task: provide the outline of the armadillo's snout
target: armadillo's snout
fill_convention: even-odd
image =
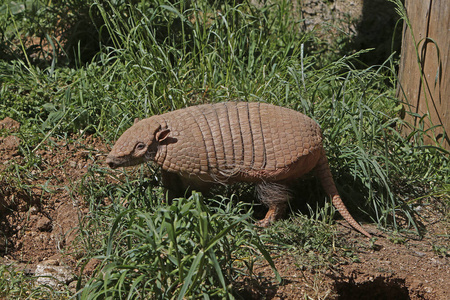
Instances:
[[[113,169],[117,168],[117,165],[113,162],[109,162],[107,163],[109,167]]]
[[[106,163],[110,168],[114,169],[118,167],[118,164],[117,164],[109,157],[106,158]]]

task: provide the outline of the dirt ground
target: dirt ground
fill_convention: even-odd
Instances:
[[[12,264],[23,269],[25,273],[34,274],[39,263],[50,261],[57,264],[70,266],[77,275],[77,263],[80,258],[69,254],[77,252],[71,249],[78,247],[74,244],[79,217],[87,213],[88,209],[82,199],[77,197],[73,190],[92,164],[102,164],[108,149],[104,142],[97,138],[88,137],[74,139],[70,142],[49,140],[54,146],[43,145],[35,152],[37,160],[42,162],[34,165],[24,159],[19,150],[20,139],[14,134],[20,125],[11,118],[0,121],[0,243],[0,264]],[[366,238],[348,227],[345,223],[338,224],[340,234],[346,237],[351,244],[355,245],[360,262],[345,262],[323,270],[300,269],[294,257],[286,253],[275,259],[276,265],[284,281],[282,285],[276,284],[269,266],[258,266],[255,273],[260,275],[260,281],[247,282],[243,288],[249,299],[301,299],[306,294],[315,299],[450,299],[450,253],[436,251],[436,245],[444,245],[444,250],[448,251],[449,225],[439,221],[439,211],[423,211],[429,222],[425,237],[421,239],[394,239],[380,236],[373,247]],[[19,178],[14,175],[18,166],[27,167],[30,175]],[[85,272],[92,272],[94,265],[86,267]],[[377,232],[376,228],[366,225],[370,232]]]
[[[446,232],[441,232],[442,228],[438,224],[426,226],[429,232],[422,240],[415,240],[411,239],[399,244],[385,237],[378,237],[375,249],[371,248],[366,239],[343,223],[338,223],[338,231],[358,248],[357,255],[361,262],[345,263],[339,264],[325,270],[303,270],[298,268],[295,259],[287,253],[276,260],[276,267],[285,281],[281,286],[272,285],[274,281],[273,276],[270,284],[258,282],[254,287],[249,287],[253,299],[264,299],[263,295],[270,295],[269,299],[299,299],[306,294],[313,299],[390,299],[394,300],[411,299],[450,299],[450,264],[449,254],[438,255],[432,250],[434,242],[438,235],[448,235],[448,227]],[[260,268],[261,278],[270,278],[271,272],[269,266],[264,266]],[[372,232],[376,232],[375,227],[364,225]],[[261,290],[261,285],[266,287]]]

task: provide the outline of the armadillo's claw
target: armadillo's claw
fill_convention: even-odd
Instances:
[[[261,220],[256,222],[256,226],[264,228],[268,227],[276,221],[284,217],[284,216],[286,209],[286,205],[283,203],[278,203],[277,205],[271,206],[266,214],[265,218]]]
[[[273,222],[273,220],[269,220],[266,218],[262,219],[264,220],[260,220],[255,223],[255,225],[262,228],[266,228],[270,226]]]

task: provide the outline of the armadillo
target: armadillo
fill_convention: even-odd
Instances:
[[[106,163],[112,168],[124,167],[152,161],[161,166],[162,172],[162,184],[167,190],[169,198],[182,196],[188,188],[206,192],[215,183],[229,184],[239,182],[255,182],[259,199],[268,206],[267,215],[257,224],[264,227],[284,216],[290,195],[288,183],[312,171],[320,181],[325,191],[332,199],[332,203],[348,223],[367,237],[372,237],[355,220],[348,211],[336,189],[322,143],[322,135],[320,127],[315,121],[303,114],[291,109],[260,102],[223,102],[214,104],[205,104],[177,110],[138,121],[131,127],[125,131],[115,144],[106,159]]]

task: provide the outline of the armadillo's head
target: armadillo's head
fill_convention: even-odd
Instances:
[[[106,159],[106,163],[112,168],[131,166],[139,164],[148,161],[154,160],[154,158],[160,142],[165,139],[170,131],[169,129],[161,129],[161,125],[150,118],[139,121],[135,121],[134,125],[125,131],[115,144]]]

